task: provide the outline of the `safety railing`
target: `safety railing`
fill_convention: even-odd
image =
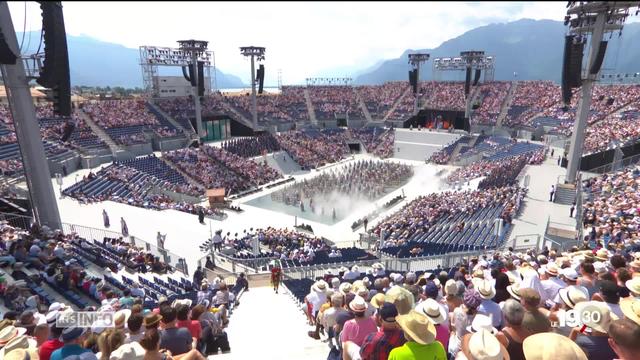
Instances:
[[[485,251],[472,251],[451,253],[440,255],[419,257],[403,258],[396,258],[383,254],[381,258],[363,261],[346,262],[287,268],[283,269],[285,276],[291,279],[299,279],[308,278],[312,279],[323,276],[328,269],[338,269],[342,267],[350,268],[355,265],[362,269],[370,266],[376,263],[381,263],[387,269],[397,271],[414,271],[440,269],[449,268],[463,262],[463,259],[484,254],[492,253],[493,250]]]
[[[603,174],[611,172],[618,171],[637,164],[640,163],[640,154],[625,158],[624,158],[619,161],[612,161],[612,162],[590,170],[588,170],[588,173],[599,174]]]
[[[147,252],[159,258],[164,262],[174,268],[188,275],[188,270],[186,260],[171,252],[165,249],[161,249],[145,240],[139,238],[132,235],[125,237],[120,233],[101,229],[93,228],[75,224],[63,223],[62,228],[63,233],[67,234],[72,232],[89,241],[95,240],[101,242],[106,238],[113,238],[117,239],[121,237],[133,246],[144,249]]]
[[[79,225],[67,223],[62,223],[61,231],[65,234],[74,233],[83,238],[91,242],[94,240],[101,242],[106,238],[113,238],[117,239],[121,237],[129,241],[130,245],[141,248],[159,258],[167,264],[188,276],[188,270],[186,260],[173,253],[158,247],[146,241],[134,236],[123,237],[121,233]],[[14,227],[29,230],[34,222],[34,218],[15,214],[0,213],[0,221],[5,221],[10,225]]]
[[[16,214],[0,213],[0,221],[6,221],[8,225],[9,225],[15,228],[21,228],[19,229],[29,230],[34,222],[32,217]]]

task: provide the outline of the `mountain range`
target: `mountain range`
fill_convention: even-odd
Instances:
[[[473,29],[457,37],[444,42],[434,49],[407,50],[398,58],[385,61],[374,70],[356,77],[355,84],[378,84],[392,80],[408,80],[408,73],[410,66],[407,61],[407,54],[414,52],[426,52],[430,54],[430,60],[421,67],[420,76],[422,80],[433,79],[432,69],[433,59],[437,57],[457,57],[461,51],[472,50],[481,50],[495,58],[495,80],[551,80],[560,83],[565,35],[568,29],[561,21],[521,19],[513,22],[487,25]],[[640,23],[625,24],[621,37],[616,33],[605,36],[604,41],[610,39],[602,68],[603,72],[634,73],[640,71],[640,47],[636,46],[640,41]],[[464,80],[464,71],[450,71],[442,74],[441,80]],[[586,45],[584,59],[587,57]]]
[[[434,49],[411,49],[404,51],[397,59],[379,60],[372,66],[358,70],[351,70],[356,84],[378,84],[393,80],[407,80],[410,67],[407,62],[407,54],[418,51],[430,53],[431,59],[422,66],[420,76],[422,80],[433,79],[432,69],[433,59],[437,57],[456,57],[464,50],[481,50],[495,58],[495,80],[545,80],[560,81],[565,35],[568,29],[561,21],[521,19],[517,21],[487,25],[470,30],[455,38],[446,41]],[[83,36],[67,36],[72,85],[142,87],[142,77],[139,61],[139,50]],[[640,43],[640,23],[626,24],[620,37],[615,33],[605,36],[609,42],[602,70],[606,73],[634,73],[640,71],[640,47],[634,45]],[[216,67],[217,87],[221,89],[247,87],[239,77],[225,73]],[[37,48],[40,32],[25,33],[25,53],[35,53]],[[441,80],[464,80],[464,71],[453,72],[442,73]],[[168,71],[161,67],[161,75],[182,75],[179,67]],[[326,76],[342,76],[345,68],[335,68],[336,74],[320,74]],[[22,33],[18,33],[18,41],[22,43]],[[584,48],[586,60],[588,46]]]
[[[67,44],[69,55],[71,85],[102,86],[120,86],[128,88],[142,87],[142,72],[139,63],[139,50],[126,47],[122,45],[105,42],[86,36],[75,36],[67,35]],[[216,67],[216,79],[218,88],[235,88],[244,86],[240,78],[225,73]],[[40,37],[40,32],[25,32],[24,48],[23,53],[29,54],[37,52]],[[166,67],[160,67],[161,75],[182,75],[181,70],[177,67],[164,73]],[[22,32],[17,33],[18,44],[22,42]]]

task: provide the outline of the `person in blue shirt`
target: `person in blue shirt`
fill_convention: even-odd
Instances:
[[[50,360],[62,360],[70,356],[77,355],[81,355],[86,353],[90,353],[93,355],[93,359],[98,359],[92,353],[90,349],[83,348],[81,345],[85,340],[88,328],[70,327],[63,330],[61,337],[61,339],[64,344],[62,348],[54,351],[51,355]],[[91,359],[90,355],[88,354],[82,358]]]

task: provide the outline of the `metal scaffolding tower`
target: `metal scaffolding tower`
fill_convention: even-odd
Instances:
[[[262,61],[265,59],[265,55],[266,47],[261,47],[250,46],[248,47],[241,47],[240,50],[242,55],[246,57],[250,57],[251,61],[251,76],[252,98],[252,121],[254,130],[258,130],[257,111],[256,86],[255,60]]]
[[[606,42],[602,41],[605,33],[622,30],[624,22],[629,15],[629,8],[640,6],[640,2],[607,2],[592,1],[588,2],[569,2],[564,25],[570,25],[569,33],[585,39],[590,36],[590,49],[587,61],[581,75],[582,80],[581,95],[578,106],[576,120],[574,125],[569,152],[566,181],[573,184],[576,180],[582,154],[586,127],[590,111],[590,107],[593,85],[597,81],[600,70],[597,64],[598,53],[602,51],[602,59],[606,50]]]
[[[414,114],[417,114],[420,108],[419,100],[420,98],[419,91],[420,85],[419,87],[420,79],[420,70],[421,64],[429,60],[431,54],[425,53],[413,53],[408,55],[408,62],[416,72],[415,78],[417,83],[416,86],[418,91],[414,93]]]
[[[434,59],[432,66],[434,80],[438,81],[442,80],[442,76],[445,71],[466,71],[467,65],[465,61],[462,57],[440,57]],[[495,71],[495,56],[484,56],[473,64],[474,68],[482,70],[484,72],[483,77],[483,82],[489,82],[494,81]]]

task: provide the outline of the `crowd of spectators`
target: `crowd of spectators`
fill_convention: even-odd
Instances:
[[[252,187],[261,185],[276,180],[282,175],[268,166],[243,158],[219,148],[205,146],[198,149],[187,148],[163,153],[164,158],[192,177],[206,188],[225,188],[226,195],[239,193]]]
[[[156,134],[161,137],[172,137],[178,135],[178,130],[174,127],[167,123],[161,123],[157,117],[148,109],[148,105],[144,99],[135,99],[131,100],[115,100],[93,101],[86,102],[81,105],[82,110],[89,115],[97,125],[106,130],[107,134],[115,141],[124,146],[145,143],[148,141],[143,131],[148,130]]]
[[[398,187],[412,177],[413,173],[412,166],[396,163],[368,160],[362,160],[350,164],[338,170],[327,171],[310,179],[305,179],[292,185],[288,185],[278,191],[271,193],[271,198],[275,201],[279,201],[291,206],[307,208],[312,212],[321,211],[313,206],[318,204],[318,199],[327,197],[334,193],[354,200],[359,199],[374,200],[385,195],[390,191]]]
[[[387,82],[379,86],[360,86],[355,89],[364,102],[373,120],[380,120],[384,118],[387,113],[398,99],[407,90],[408,84],[403,81],[395,81],[393,82]]]
[[[7,106],[0,104],[0,175],[9,176],[16,176],[22,174],[23,168],[19,148],[17,145],[17,138],[11,114]],[[51,141],[43,141],[46,157],[51,158],[69,152],[69,149],[57,139],[49,137]],[[46,134],[50,137],[50,132]]]
[[[197,215],[201,210],[207,215],[213,215],[222,216],[223,214],[220,210],[213,208],[208,208],[182,201],[177,201],[168,196],[153,190],[159,189],[166,191],[198,197],[204,194],[204,190],[201,186],[185,183],[176,183],[161,179],[149,174],[145,174],[134,168],[121,163],[115,163],[95,173],[91,172],[83,177],[82,181],[64,190],[64,194],[73,197],[83,204],[106,201],[113,201],[147,209],[160,210],[167,210],[171,209]],[[96,180],[106,181],[112,183],[107,190],[96,190]]]
[[[226,151],[245,158],[256,157],[268,153],[279,151],[280,147],[276,138],[270,133],[265,133],[258,136],[232,139],[222,142],[221,146]]]
[[[514,207],[523,190],[515,186],[502,187],[471,191],[449,191],[421,196],[407,204],[394,214],[384,219],[372,229],[372,233],[378,238],[383,231],[385,235],[385,246],[399,246],[404,245],[409,237],[417,233],[427,232],[430,226],[439,220],[455,217],[461,213],[470,215],[479,209],[496,205],[504,205],[510,213],[518,210]],[[502,214],[506,217],[510,214]]]
[[[73,233],[65,234],[36,226],[25,232],[0,222],[0,243],[2,250],[2,267],[11,271],[4,272],[0,282],[0,297],[9,311],[3,314],[3,319],[0,323],[0,352],[3,359],[112,359],[116,360],[175,359],[204,360],[206,356],[229,352],[230,348],[225,330],[229,323],[229,310],[236,301],[236,294],[248,285],[240,281],[232,288],[217,276],[211,284],[206,277],[188,286],[180,285],[179,293],[168,296],[148,296],[156,289],[135,280],[126,286],[118,280],[120,270],[108,268],[102,275],[94,276],[89,274],[86,259],[79,260],[76,253],[95,254],[108,253],[141,272],[149,271],[160,274],[173,270],[152,254],[131,245],[122,239],[105,239],[99,244],[89,242]],[[97,320],[88,326],[66,325],[59,320],[75,311],[86,311],[113,314],[112,322]],[[89,298],[98,306],[85,301],[86,305],[70,304],[54,301],[52,290],[62,295]],[[48,284],[49,288],[40,287],[41,282]],[[32,269],[26,273],[25,265]]]
[[[430,89],[429,92],[432,95],[425,97],[424,108],[447,110],[453,110],[464,111],[465,106],[464,83],[462,82],[437,82],[433,81],[426,84]]]
[[[349,119],[364,119],[365,117],[358,100],[357,94],[354,88],[350,86],[309,86],[307,90],[315,110],[316,116],[319,120],[333,120],[337,116],[347,114]]]
[[[624,145],[630,142],[633,142],[640,138],[640,108],[636,105],[631,105],[624,108],[624,111],[608,115],[602,120],[587,127],[585,136],[584,147],[585,154],[598,152],[606,150],[619,144]]]
[[[473,111],[472,118],[474,123],[477,123],[485,125],[495,125],[503,104],[506,99],[511,87],[511,82],[492,82],[488,83],[485,83],[479,86],[479,94],[481,103],[480,107]]]
[[[317,251],[324,250],[329,250],[330,248],[325,239],[287,229],[269,227],[265,229],[257,229],[253,235],[258,237],[259,242],[269,250],[273,256],[283,260],[296,260],[302,263],[312,262]]]
[[[395,140],[395,131],[392,129],[387,129],[376,127],[371,128],[350,129],[350,135],[354,140],[358,140],[364,145],[367,152],[379,157],[383,159],[391,157],[393,154],[393,147]]]
[[[300,122],[307,122],[309,119],[304,93],[304,89],[300,87],[283,87],[281,94],[270,94],[266,93],[256,96],[256,106],[258,117],[258,122],[266,124],[280,124]],[[236,109],[248,119],[252,119],[252,103],[250,94],[245,94],[241,95],[226,96],[225,101]]]
[[[517,125],[531,125],[533,118],[544,110],[549,108],[555,104],[561,101],[561,92],[559,86],[550,81],[520,81],[517,85],[511,105],[511,109],[507,113],[505,120],[505,124],[510,126]]]
[[[528,164],[535,165],[542,163],[544,159],[544,148],[539,150],[519,155],[507,157],[496,161],[488,160],[482,160],[457,169],[446,179],[450,183],[457,183],[466,182],[481,177],[485,178],[479,183],[479,188],[482,189],[489,187],[497,187],[507,185],[511,185],[516,179],[521,170]]]
[[[583,207],[583,214],[582,218],[584,229],[589,231],[588,235],[589,241],[602,241],[605,247],[612,242],[638,238],[638,225],[640,218],[637,210],[640,203],[638,184],[640,177],[640,168],[636,166],[624,170],[594,178],[585,181],[583,186],[587,191],[589,196]]]
[[[282,174],[265,163],[262,163],[241,157],[225,150],[221,148],[210,146],[205,146],[200,149],[207,155],[216,160],[235,173],[246,183],[253,187],[255,187],[274,181],[281,178]]]
[[[287,151],[292,158],[302,167],[308,169],[316,168],[321,166],[341,160],[349,153],[349,149],[346,143],[346,138],[344,132],[336,132],[332,134],[321,133],[314,138],[303,131],[290,131],[285,133],[279,133],[276,137],[281,148]]]
[[[509,126],[520,125],[532,126],[537,118],[548,118],[558,120],[554,127],[561,134],[570,135],[577,112],[577,107],[580,95],[579,89],[572,89],[572,99],[569,106],[565,106],[562,99],[560,86],[546,81],[527,81],[518,83],[510,109],[504,123]],[[605,119],[615,111],[626,105],[631,104],[640,98],[640,85],[598,85],[593,88],[590,113],[588,121],[591,126]]]
[[[81,107],[101,127],[105,129],[127,127],[141,125],[160,125],[158,120],[148,109],[144,100],[116,100],[94,101],[83,103]]]
[[[226,194],[234,194],[248,189],[248,184],[243,181],[239,176],[219,162],[210,157],[203,150],[187,148],[163,153],[163,157],[184,172],[188,174],[206,188],[226,188]]]
[[[602,245],[574,247],[568,251],[546,248],[515,252],[511,249],[467,257],[448,269],[438,268],[431,272],[400,272],[386,269],[380,262],[365,270],[354,266],[350,269],[342,268],[337,272],[327,271],[325,275],[312,280],[310,290],[299,289],[309,323],[314,328],[307,334],[313,338],[328,341],[331,348],[329,358],[410,360],[425,359],[498,359],[545,360],[562,359],[585,360],[635,359],[640,348],[640,260],[640,240],[633,238],[603,246]],[[287,284],[298,291],[293,280]],[[582,315],[568,316],[571,311]]]

